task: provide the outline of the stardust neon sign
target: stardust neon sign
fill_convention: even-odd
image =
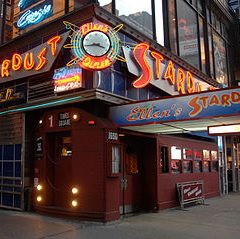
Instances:
[[[163,80],[168,81],[169,85],[174,87],[176,91],[180,94],[185,94],[190,93],[199,92],[203,91],[203,84],[195,81],[191,72],[190,71],[186,71],[179,67],[171,60],[167,60],[163,55],[158,52],[149,50],[149,45],[144,43],[140,43],[134,47],[133,55],[138,65],[141,69],[141,73],[139,77],[132,83],[135,88],[142,88],[148,85],[153,78],[156,80]],[[147,58],[150,56],[152,61],[154,62],[153,66],[150,65]],[[209,85],[210,90],[216,89],[214,87]]]
[[[41,8],[35,9],[37,8],[33,8],[28,10],[20,16],[19,20],[17,22],[17,27],[21,29],[24,29],[28,27],[29,26],[34,25],[42,21],[47,18],[53,14],[53,8],[51,4],[46,4],[48,5],[45,5]]]
[[[10,71],[15,71],[13,72],[19,71],[23,69],[26,71],[32,71],[30,70],[40,71],[47,63],[46,52],[47,54],[47,48],[50,47],[50,51],[52,56],[56,56],[55,55],[57,51],[57,45],[61,40],[61,36],[55,36],[53,37],[47,41],[47,46],[41,48],[37,54],[36,58],[35,56],[35,52],[31,51],[26,52],[26,53],[21,55],[17,53],[13,54],[11,59],[7,59],[3,60],[1,67],[1,78],[5,78],[10,76]]]

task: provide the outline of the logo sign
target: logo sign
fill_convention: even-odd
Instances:
[[[182,196],[184,201],[189,201],[194,200],[200,198],[204,197],[203,196],[203,184],[201,183],[196,183],[192,184],[187,184],[182,186]]]
[[[27,86],[25,83],[24,85],[20,85],[15,87],[16,88],[7,88],[4,90],[0,91],[0,108],[3,108],[19,104],[25,103],[26,101],[27,90]]]
[[[18,20],[16,24],[19,29],[21,30],[25,29],[30,26],[37,24],[42,21],[48,18],[53,15],[53,4],[52,0],[47,0],[49,1],[44,1],[44,2],[26,11],[22,14],[20,15]]]
[[[151,51],[149,45],[145,43],[141,43],[137,45],[132,50],[127,47],[123,47],[124,56],[125,56],[129,72],[130,72],[138,77],[133,83],[134,88],[141,88],[145,87],[149,84],[151,84],[158,88],[163,90],[171,95],[188,94],[196,92],[200,92],[205,90],[214,89],[214,87],[205,82],[194,77],[190,71],[185,70],[175,63],[172,60],[168,59],[159,52],[155,51]]]
[[[58,127],[62,127],[69,126],[71,125],[71,121],[70,112],[62,112],[64,113],[59,113],[58,116]]]
[[[120,48],[120,40],[117,33],[124,25],[119,25],[113,29],[109,26],[105,24],[99,23],[92,23],[94,22],[84,24],[80,28],[77,26],[68,22],[64,21],[66,28],[73,31],[73,33],[71,36],[71,43],[64,46],[66,48],[70,48],[74,57],[67,65],[71,65],[77,63],[83,68],[89,70],[101,70],[106,68],[110,66],[114,63],[116,59],[125,60],[118,55]]]
[[[54,91],[57,92],[61,92],[75,89],[83,87],[82,73],[82,69],[78,66],[68,66],[70,67],[65,67],[58,69],[57,68],[54,72],[53,81],[54,79]]]
[[[121,126],[141,125],[146,124],[152,124],[177,120],[185,120],[202,118],[221,117],[228,116],[239,115],[240,101],[240,88],[231,89],[219,90],[184,96],[175,97],[137,103],[124,105],[120,106],[111,107],[110,112],[110,118],[117,124]]]

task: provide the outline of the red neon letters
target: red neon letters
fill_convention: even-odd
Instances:
[[[18,71],[22,69],[25,69],[26,71],[33,70],[39,71],[40,70],[45,66],[47,62],[46,55],[47,51],[47,47],[45,47],[40,50],[38,54],[34,57],[34,52],[30,51],[26,52],[26,53],[21,55],[17,53],[13,54],[12,58],[11,60],[7,59],[6,59],[2,62],[1,69],[1,77],[9,77],[9,70]],[[61,37],[59,36],[55,36],[49,40],[47,42],[50,47],[51,52],[52,56],[55,56],[57,49],[57,43],[59,43],[61,39]]]
[[[139,44],[135,47],[133,52],[134,54],[134,56],[142,70],[142,74],[135,82],[134,80],[133,86],[136,88],[142,88],[146,86],[150,81],[152,77],[152,72],[146,60],[146,55],[149,48],[149,47],[147,44],[143,43],[140,44]]]
[[[150,51],[148,55],[149,45],[145,43],[141,43],[136,45],[133,51],[134,57],[142,71],[141,75],[133,83],[134,88],[142,88],[148,85],[152,78],[156,80],[161,80],[160,78],[162,77],[162,80],[167,80],[169,84],[174,86],[176,90],[181,94],[193,93],[202,91],[203,87],[199,82],[195,82],[191,73],[191,72],[183,70],[182,68],[178,67],[174,64],[172,60],[168,60],[163,57],[160,53],[154,51]],[[152,70],[147,60],[151,56],[154,61],[154,66]],[[214,87],[210,87],[210,91],[214,89]]]

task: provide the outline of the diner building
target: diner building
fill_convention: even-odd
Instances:
[[[138,211],[156,211],[181,205],[186,202],[217,196],[233,191],[239,191],[240,150],[239,123],[240,106],[239,69],[239,31],[238,18],[228,5],[228,1],[188,0],[177,1],[173,0],[145,0],[136,5],[135,1],[115,0],[41,0],[6,0],[1,2],[0,23],[0,170],[0,207],[21,210],[33,210],[40,213],[78,218],[85,220],[110,221],[119,219],[121,215]]]

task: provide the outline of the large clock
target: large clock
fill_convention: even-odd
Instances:
[[[91,31],[85,35],[82,42],[84,51],[89,55],[90,55],[94,57],[100,57],[106,54],[109,50],[111,46],[111,44],[109,38],[104,32],[98,31]]]

